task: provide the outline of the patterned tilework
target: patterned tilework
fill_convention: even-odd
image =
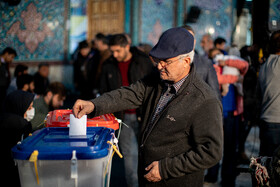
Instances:
[[[200,41],[202,36],[206,33],[213,32],[211,36],[215,39],[218,36],[224,37],[227,41],[227,45],[230,45],[231,33],[233,26],[233,19],[232,0],[210,0],[212,1],[206,0],[188,0],[187,7],[187,11],[189,11],[189,7],[192,6],[196,6],[200,7],[202,11],[198,20],[197,23],[191,24],[190,25],[192,26],[196,33],[196,39],[197,41],[196,48],[201,54],[202,50],[200,46]]]
[[[208,32],[213,32],[213,38],[216,38],[218,36],[224,37],[227,41],[228,46],[230,43],[231,33],[233,26],[233,10],[232,6],[234,0],[215,0],[211,1],[207,0],[187,0],[186,12],[188,12],[191,6],[197,6],[201,8],[201,13],[197,23],[190,24],[194,29],[196,33],[197,44],[196,47],[197,50],[202,53],[202,51],[199,43],[202,35]],[[174,1],[170,0],[142,0],[142,4],[141,11],[140,42],[148,43],[153,45],[157,42],[160,35],[166,30],[174,26]]]
[[[54,0],[50,1],[46,0],[22,0],[19,5],[12,7],[1,1],[0,6],[1,21],[0,22],[0,50],[4,49],[6,46],[10,46],[16,49],[18,56],[15,60],[22,61],[31,61],[54,60],[63,60],[64,56],[64,43],[65,27],[64,13],[65,11],[65,5],[63,0]]]
[[[140,35],[141,35],[140,42],[147,43],[154,45],[156,44],[158,40],[160,35],[166,30],[172,27],[173,26],[174,18],[174,1],[172,0],[142,0],[141,14],[141,18]]]

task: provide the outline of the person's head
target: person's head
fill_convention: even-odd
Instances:
[[[45,78],[48,78],[49,74],[49,65],[46,63],[40,63],[38,67],[38,71],[41,76]]]
[[[27,74],[23,74],[23,75],[18,76],[16,82],[18,91],[19,90],[25,91],[33,93],[35,88],[34,83],[34,77],[31,75]]]
[[[279,56],[280,52],[280,30],[273,32],[270,38],[269,45],[269,53],[272,54],[278,54]]]
[[[210,59],[214,59],[216,56],[217,55],[224,54],[220,51],[221,50],[217,48],[213,48],[209,50],[209,52],[208,56]]]
[[[59,82],[52,82],[47,89],[45,95],[44,93],[44,98],[45,102],[49,105],[50,109],[57,109],[63,106],[64,101],[66,98],[66,90],[63,84]]]
[[[214,44],[215,47],[221,50],[225,50],[225,48],[226,40],[224,38],[220,37],[219,37],[215,39]]]
[[[4,107],[4,112],[9,113],[15,114],[20,116],[24,118],[29,121],[33,118],[34,114],[34,110],[33,105],[34,94],[20,90],[15,90],[17,91],[12,92],[6,97]]]
[[[108,44],[109,44],[108,38],[103,34],[102,33],[98,33],[98,35],[97,33],[94,40],[95,42],[95,46],[97,50],[101,52],[108,49],[109,48]]]
[[[109,41],[109,47],[114,57],[119,62],[128,61],[131,57],[130,46],[125,35],[123,34],[115,34],[117,35],[112,35]]]
[[[196,42],[195,33],[192,27],[188,25],[185,25],[181,27],[186,29],[193,35],[194,39],[194,48],[195,50]]]
[[[83,41],[81,41],[78,46],[79,50],[79,52],[83,57],[87,57],[91,49],[87,41],[85,40]]]
[[[206,34],[202,36],[202,38],[200,42],[200,44],[205,53],[208,54],[209,50],[213,48],[214,47],[213,40],[210,34]]]
[[[22,64],[18,64],[15,68],[14,75],[14,77],[17,77],[21,75],[29,73],[28,72],[28,67],[26,65]]]
[[[17,55],[17,52],[15,51],[16,50],[10,47],[6,47],[2,52],[1,54],[1,58],[3,58],[5,62],[10,63],[12,62]]]
[[[164,32],[161,36],[157,44],[154,46],[149,54],[154,63],[157,65],[157,69],[159,70],[161,79],[172,82],[177,82],[186,76],[187,76],[190,70],[194,55],[194,38],[192,34],[185,29],[180,27],[172,28]]]

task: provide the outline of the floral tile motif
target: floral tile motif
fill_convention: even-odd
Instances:
[[[65,9],[65,2],[62,0],[54,0],[50,1],[42,0],[22,0],[18,6],[10,6],[6,3],[0,2],[1,15],[0,28],[0,50],[1,50],[8,46],[15,48],[18,54],[17,61],[24,61],[63,60],[66,46],[64,46],[65,34],[66,32],[64,15]]]

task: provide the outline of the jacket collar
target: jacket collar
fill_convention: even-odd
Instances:
[[[193,64],[192,63],[191,68],[189,74],[179,90],[178,91],[173,99],[172,98],[173,103],[171,103],[167,104],[167,105],[163,111],[157,117],[154,121],[151,128],[149,130],[146,135],[142,137],[142,139],[141,143],[143,144],[146,142],[147,138],[150,134],[157,122],[161,117],[164,111],[170,107],[170,104],[172,105],[175,104],[181,100],[178,100],[178,97],[179,98],[190,93],[188,90],[190,84],[193,80],[193,78],[195,75],[195,68]],[[147,122],[149,122],[151,119],[152,115],[154,112],[156,108],[156,106],[159,101],[162,91],[163,90],[165,85],[164,82],[165,81],[160,81],[160,84],[158,85],[157,94],[155,101],[155,105],[153,107],[152,113],[150,114]],[[144,127],[147,128],[147,127],[148,126]],[[146,123],[145,125],[147,125]]]

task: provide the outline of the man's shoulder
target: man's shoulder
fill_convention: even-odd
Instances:
[[[217,95],[213,89],[204,81],[196,75],[194,75],[193,80],[193,82],[192,82],[195,89],[192,91],[196,91],[197,93],[200,97],[201,100],[202,98],[206,100],[211,99],[218,99],[217,96]]]
[[[48,107],[44,100],[44,97],[42,96],[34,100],[33,105],[33,107],[37,110],[42,110],[40,111],[48,110]]]

